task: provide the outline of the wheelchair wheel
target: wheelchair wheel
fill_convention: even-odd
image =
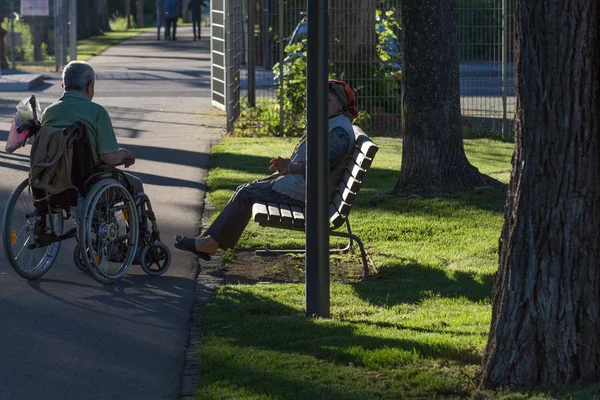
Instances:
[[[170,267],[171,259],[171,253],[167,245],[158,241],[156,241],[142,248],[140,255],[140,264],[145,273],[152,276],[158,276],[163,274]]]
[[[85,264],[84,261],[83,257],[81,253],[81,248],[79,244],[78,243],[75,247],[73,255],[73,260],[77,268],[83,272],[88,272],[88,269]]]
[[[27,179],[14,189],[10,196],[4,211],[2,223],[3,244],[6,256],[14,270],[21,276],[27,279],[36,279],[47,273],[56,260],[61,244],[60,242],[54,242],[42,247],[35,247],[36,235],[40,233],[61,235],[63,230],[63,222],[64,216],[62,210],[42,216],[39,215],[35,206],[32,195],[28,189],[29,185]],[[45,230],[41,233],[39,229]]]
[[[84,272],[89,272],[96,281],[102,284],[109,284],[114,282],[116,280],[112,279],[106,278],[102,276],[94,269],[88,269],[85,264],[84,256],[81,252],[81,248],[79,244],[77,244],[74,253],[74,261],[78,269]]]
[[[117,181],[110,179],[103,179],[95,184],[87,195],[80,215],[79,230],[79,244],[86,247],[87,251],[80,251],[85,264],[94,278],[101,283],[109,283],[124,276],[131,265],[135,255],[138,241],[139,231],[138,217],[135,202],[130,193]]]

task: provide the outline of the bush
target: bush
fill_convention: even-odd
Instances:
[[[110,27],[112,31],[128,31],[127,24],[127,20],[126,16],[122,16],[117,12],[113,14],[109,22]],[[136,23],[132,15],[130,15],[130,25],[129,29],[132,29],[136,27]]]

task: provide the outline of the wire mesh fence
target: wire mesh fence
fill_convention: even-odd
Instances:
[[[515,110],[515,70],[514,66],[515,22],[515,0],[458,0],[458,32],[460,71],[461,108],[464,124],[470,129],[502,132],[505,137],[512,128]]]
[[[72,0],[3,0],[0,4],[0,20],[4,39],[2,51],[3,58],[2,66],[6,68],[47,69],[57,68],[66,64],[69,59],[70,42],[76,42],[76,38],[70,37],[71,18],[75,18],[70,13]]]
[[[241,10],[246,13],[242,18],[244,40],[240,41],[243,62],[240,76],[242,93],[241,108],[242,119],[235,125],[236,133],[258,135],[268,134],[283,135],[299,134],[304,128],[302,117],[305,108],[306,40],[307,33],[306,0],[243,0]],[[401,0],[329,0],[329,57],[331,77],[346,80],[354,89],[361,114],[356,122],[368,132],[387,135],[401,135],[401,107],[402,52],[400,40],[401,21],[400,14]],[[460,65],[460,85],[463,126],[467,130],[500,132],[511,129],[514,115],[514,7],[516,0],[458,0],[458,49]],[[229,51],[241,51],[230,47]],[[255,104],[260,111],[253,110]]]

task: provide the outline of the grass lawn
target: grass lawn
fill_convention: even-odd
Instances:
[[[390,195],[400,168],[401,140],[394,138],[375,137],[374,141],[381,147],[350,216],[353,229],[363,240],[378,271],[364,282],[333,282],[331,286],[331,319],[307,319],[304,315],[304,284],[225,285],[219,288],[214,297],[201,308],[203,343],[198,354],[201,378],[197,399],[391,399],[456,398],[497,399],[554,398],[556,391],[482,393],[476,390],[478,373],[490,323],[492,279],[498,264],[498,241],[502,225],[506,192],[502,189],[480,189],[443,198],[424,199],[420,198],[396,199]],[[238,185],[265,175],[271,156],[289,154],[297,139],[247,138],[226,138],[212,150],[213,166],[209,175],[210,199],[218,213]],[[489,139],[465,139],[465,149],[470,160],[482,172],[508,184],[513,144]],[[303,235],[288,235],[287,231],[261,228],[251,222],[239,246],[263,246],[268,241],[274,246],[303,245]],[[567,388],[565,393],[574,398],[589,398],[590,389]],[[360,263],[358,254],[345,259],[349,263]]]
[[[86,39],[78,40],[77,45],[77,59],[81,61],[86,61],[92,57],[97,55],[108,48],[118,44],[125,40],[136,37],[152,28],[145,28],[141,29],[131,29],[124,31],[117,31],[107,32],[102,35],[90,37]]]

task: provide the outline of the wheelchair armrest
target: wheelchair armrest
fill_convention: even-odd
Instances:
[[[129,164],[130,160],[128,159],[124,159],[120,162],[115,164],[104,164],[102,163],[95,166],[95,169],[101,172],[106,172],[111,171],[117,169],[117,167],[122,166]]]

